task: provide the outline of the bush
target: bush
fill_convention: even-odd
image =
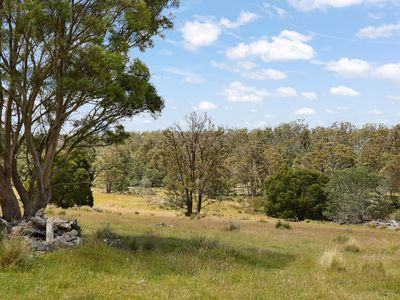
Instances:
[[[0,244],[0,265],[2,268],[17,267],[23,266],[28,260],[31,254],[31,250],[24,239],[22,237],[14,236],[10,238],[3,238]]]
[[[323,213],[326,203],[326,197],[324,192],[324,188],[329,179],[324,175],[313,171],[303,170],[299,170],[284,168],[275,175],[266,180],[265,189],[266,200],[265,205],[265,212],[270,216],[278,218],[302,220],[307,219],[320,220],[324,218]]]
[[[281,222],[281,220],[278,220],[275,225],[275,228],[278,229],[284,229],[289,230],[291,229],[291,225],[289,223]]]
[[[117,239],[118,235],[117,234],[112,227],[108,224],[107,225],[98,229],[97,228],[96,235],[97,239]]]
[[[355,168],[342,170],[334,173],[325,189],[328,197],[328,202],[324,214],[328,219],[342,223],[358,223],[376,219],[382,219],[386,217],[390,211],[390,200],[388,196],[389,187],[384,178],[376,174],[364,167]]]

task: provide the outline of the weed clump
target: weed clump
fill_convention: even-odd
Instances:
[[[28,260],[30,258],[31,250],[27,243],[22,237],[17,236],[13,236],[9,238],[2,237],[0,243],[0,264],[1,268],[20,267],[24,265]]]
[[[336,248],[331,248],[333,249],[326,250],[323,254],[320,259],[320,262],[323,267],[328,270],[341,271],[345,270],[344,262],[343,258],[341,254]]]
[[[283,222],[280,220],[278,220],[275,225],[275,228],[278,229],[282,229],[289,230],[291,229],[291,225],[288,223]]]
[[[96,235],[97,239],[106,239],[108,240],[117,239],[118,236],[114,229],[108,224],[98,229],[97,228]]]

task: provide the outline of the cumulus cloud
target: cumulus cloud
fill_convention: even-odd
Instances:
[[[241,75],[246,78],[256,80],[277,80],[275,81],[286,79],[286,74],[278,70],[272,69],[262,69],[262,70],[250,72],[246,72]]]
[[[211,102],[205,101],[200,102],[200,103],[193,107],[194,110],[199,110],[204,111],[215,110],[217,107],[217,105]]]
[[[258,19],[260,17],[256,14],[251,12],[242,11],[236,21],[232,21],[228,19],[224,18],[221,19],[220,23],[222,27],[229,29],[234,29],[245,25]]]
[[[250,57],[258,57],[265,61],[278,61],[301,60],[307,60],[312,59],[315,55],[315,51],[311,46],[306,43],[312,39],[312,36],[309,36],[293,31],[284,30],[278,36],[272,37],[271,41],[267,39],[263,39],[247,44],[241,43],[235,47],[228,49],[226,53],[226,56],[231,59],[242,59]]]
[[[264,90],[255,88],[250,86],[247,86],[242,83],[238,81],[235,81],[230,83],[229,87],[225,88],[220,94],[225,97],[228,101],[235,102],[261,102],[264,98],[268,96],[268,92]]]
[[[387,38],[400,33],[400,22],[393,24],[386,24],[379,26],[368,26],[359,30],[356,35],[360,38],[376,39],[381,38]]]
[[[316,114],[316,111],[314,109],[306,107],[304,107],[299,109],[294,112],[295,115],[304,116],[308,116]]]
[[[400,63],[396,63],[398,64],[386,64],[378,68],[374,71],[374,75],[382,79],[398,82],[400,82]]]
[[[202,47],[209,46],[215,43],[218,39],[221,33],[221,28],[217,25],[210,21],[201,22],[201,21],[196,20],[192,22],[190,21],[186,22],[180,30],[183,36],[185,48],[191,51],[195,51]]]
[[[330,91],[331,94],[337,96],[355,97],[360,95],[360,92],[357,91],[351,88],[341,85],[340,86],[331,88]]]
[[[367,4],[381,4],[390,3],[395,4],[399,2],[398,0],[288,0],[289,4],[299,10],[304,11],[309,11],[318,9],[321,10],[325,10],[329,8],[342,8],[356,5]]]
[[[236,21],[232,21],[228,19],[224,18],[217,22],[211,18],[205,18],[198,16],[196,17],[197,19],[193,21],[188,21],[184,24],[180,30],[182,34],[183,38],[183,43],[186,49],[191,51],[195,51],[200,48],[213,45],[217,41],[220,36],[223,28],[232,29],[240,27],[255,20],[260,17],[255,13],[242,11],[240,15]]]
[[[311,100],[316,100],[317,98],[317,97],[316,93],[312,92],[303,92],[301,95],[305,98]]]
[[[371,65],[366,61],[359,59],[355,59],[343,58],[337,61],[331,61],[326,64],[326,69],[329,71],[341,76],[352,77],[367,76],[371,69]]]

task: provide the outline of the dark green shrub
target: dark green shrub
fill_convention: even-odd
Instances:
[[[266,197],[265,208],[267,215],[278,218],[302,220],[307,219],[319,220],[324,218],[323,213],[326,203],[326,198],[324,188],[329,179],[326,176],[320,173],[312,171],[284,168],[266,181],[265,188],[265,193]]]
[[[88,154],[82,151],[76,150],[71,153],[68,161],[64,163],[61,155],[55,159],[54,168],[58,169],[55,176],[51,179],[52,193],[51,203],[52,203],[59,207],[68,208],[75,206],[88,206],[92,207],[94,204],[93,194],[91,189],[94,176],[91,163]]]

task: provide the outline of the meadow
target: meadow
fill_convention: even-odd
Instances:
[[[23,267],[4,269],[0,271],[0,299],[400,299],[400,231],[362,226],[343,226],[327,223],[309,221],[290,223],[290,228],[276,227],[277,220],[266,217],[260,213],[250,212],[245,205],[235,202],[217,203],[206,206],[202,218],[187,218],[177,211],[152,207],[148,201],[152,196],[111,195],[95,192],[95,207],[63,210],[51,206],[47,211],[48,215],[79,219],[83,229],[84,244],[78,248],[54,252],[34,257]],[[96,237],[97,232],[108,225],[126,244],[133,243],[132,249],[121,249],[107,245]]]

